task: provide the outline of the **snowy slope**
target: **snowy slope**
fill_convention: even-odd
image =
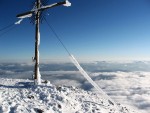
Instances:
[[[35,86],[33,85],[33,81],[29,80],[17,79],[7,79],[1,78],[0,81],[0,113],[51,113],[118,113],[115,107],[107,101],[100,95],[89,91],[85,91],[71,86],[70,87],[62,86],[57,86],[53,85],[48,82],[47,84],[43,83],[43,84],[39,86]],[[120,104],[118,104],[119,112],[122,113],[136,113],[136,112]]]

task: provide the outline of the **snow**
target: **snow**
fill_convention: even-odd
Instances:
[[[38,32],[38,47],[40,44],[40,32]]]
[[[44,84],[42,80],[42,84],[37,86],[33,85],[35,83],[34,82],[30,80],[16,79],[8,79],[0,78],[0,113],[51,113],[117,113],[117,111],[115,107],[107,101],[103,99],[104,98],[100,95],[89,91],[85,91],[81,89],[71,86],[56,86],[51,84],[47,80]],[[137,113],[137,112],[118,103],[119,112],[122,113]]]
[[[37,79],[35,79],[35,83],[36,85],[40,85],[41,83],[41,76],[39,68],[39,62],[40,54],[38,49],[38,57],[37,61],[38,59],[37,64],[38,62],[37,66],[38,64],[37,71]],[[40,45],[40,32],[38,30],[38,46],[41,46]],[[38,48],[39,48],[40,47],[38,47]]]
[[[66,4],[62,4],[67,7],[71,6],[71,3],[67,0],[66,0]]]
[[[41,75],[39,70],[39,66],[38,69],[38,71],[37,82],[39,86],[41,83]]]
[[[37,79],[34,80],[34,81],[36,85],[40,85],[41,83],[41,76],[39,68],[39,49],[38,51],[38,57],[37,61],[38,59],[37,63],[38,67],[37,65]],[[34,77],[36,75],[33,75],[33,79]],[[36,62],[35,61],[35,63],[36,63]]]
[[[37,79],[34,80],[34,81],[36,85],[40,85],[41,83],[41,76],[39,68],[39,67],[38,65],[37,72]],[[33,76],[35,76],[34,74]]]
[[[21,23],[23,20],[23,18],[22,18],[16,22],[15,23],[16,25]]]
[[[32,16],[32,12],[31,14],[28,14],[23,16],[17,17],[23,19],[25,18],[28,18]]]

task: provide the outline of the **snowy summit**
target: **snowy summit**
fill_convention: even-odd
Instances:
[[[94,93],[89,91],[85,91],[81,89],[75,87],[69,86],[71,87],[65,86],[57,86],[53,85],[48,81],[43,81],[41,85],[37,86],[33,85],[35,83],[34,82],[30,80],[16,79],[7,79],[1,78],[0,81],[0,113],[136,113],[136,112],[118,103],[117,105],[118,107],[117,108],[111,103],[106,100],[100,95],[98,93]]]

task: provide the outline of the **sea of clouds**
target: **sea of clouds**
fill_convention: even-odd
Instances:
[[[150,109],[150,62],[146,61],[142,61],[122,62],[113,62],[99,61],[101,62],[82,63],[81,65],[87,72],[94,81],[112,98],[117,102],[123,104],[127,106],[131,106],[138,110],[141,113],[149,113]],[[41,73],[42,77],[42,79],[50,80],[52,84],[59,85],[71,85],[76,86],[89,91],[96,91],[89,82],[84,79],[84,78],[73,64],[69,63],[42,63],[40,66]],[[31,63],[0,63],[0,77],[3,78],[7,78],[32,79],[34,67],[35,66]]]

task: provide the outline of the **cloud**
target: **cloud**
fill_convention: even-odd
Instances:
[[[119,72],[105,72],[93,73],[95,80],[103,89],[109,95],[115,100],[120,103],[132,106],[132,107],[136,107],[138,110],[139,111],[146,113],[148,112],[146,111],[150,111],[150,96],[149,98],[150,90],[150,82],[149,84],[150,76],[150,72],[123,72],[117,71]],[[103,79],[103,77],[104,76],[106,76],[106,79]],[[107,79],[107,75],[110,78],[112,79]],[[98,77],[102,78],[102,79],[99,79],[100,78]],[[97,79],[95,78],[99,78]]]

